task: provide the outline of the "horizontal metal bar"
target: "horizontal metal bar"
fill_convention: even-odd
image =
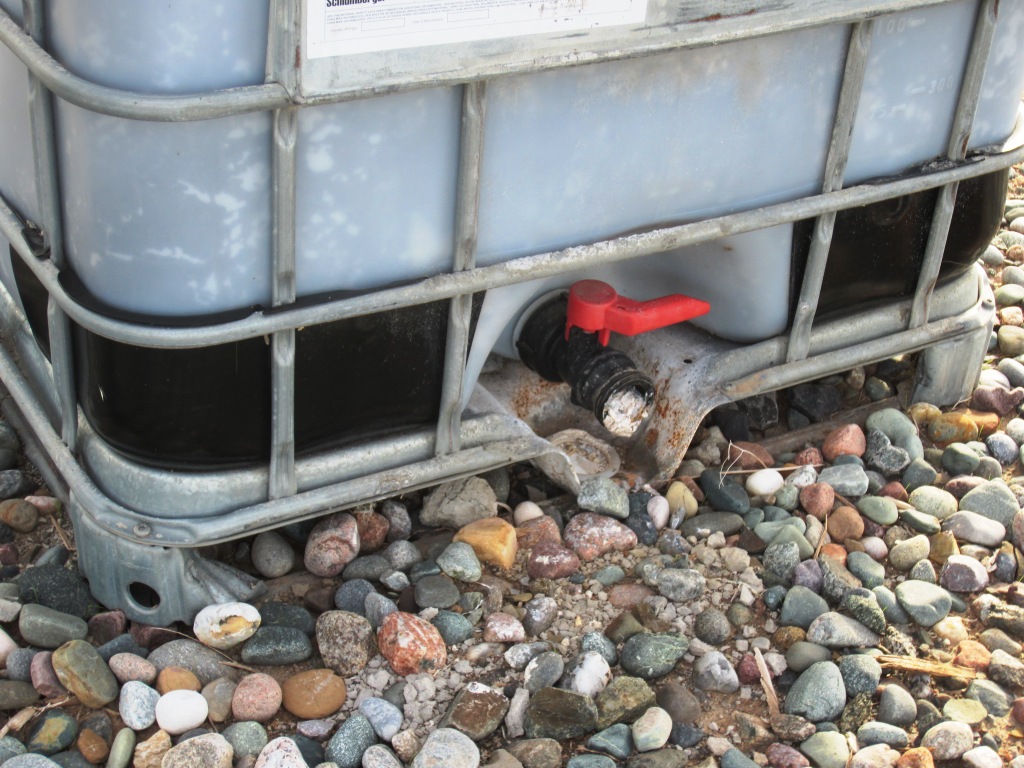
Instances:
[[[69,72],[26,35],[7,13],[0,8],[0,40],[58,96],[71,103],[94,112],[130,119],[174,122],[203,120],[303,104],[312,105],[337,102],[411,90],[457,84],[514,74],[518,75],[600,62],[653,55],[683,48],[703,47],[809,27],[851,23],[890,12],[941,5],[948,0],[891,0],[887,2],[835,3],[815,2],[804,8],[782,13],[736,14],[732,19],[718,14],[719,4],[707,3],[708,12],[703,24],[676,24],[653,28],[631,45],[612,45],[596,53],[575,47],[555,55],[538,55],[490,64],[485,59],[474,66],[462,66],[389,80],[386,67],[381,68],[373,82],[301,98],[290,94],[284,85],[274,82],[179,96],[166,96],[125,91],[94,84]]]
[[[271,110],[292,105],[292,100],[284,86],[274,82],[196,94],[176,96],[137,93],[103,86],[74,75],[56,61],[14,22],[6,12],[0,10],[0,39],[51,92],[68,102],[91,111],[129,119],[168,122],[182,122],[204,120],[252,112]]]
[[[5,202],[0,198],[0,230],[73,321],[98,335],[138,346],[158,348],[194,348],[264,336],[285,329],[303,327],[415,305],[629,259],[816,216],[918,192],[1009,167],[1024,160],[1024,145],[1011,150],[940,170],[877,185],[867,184],[743,212],[517,259],[453,274],[441,274],[406,286],[391,288],[352,298],[272,312],[259,311],[241,320],[193,328],[171,328],[125,323],[88,309],[70,297],[61,284],[54,264],[33,258],[21,234],[22,223]]]

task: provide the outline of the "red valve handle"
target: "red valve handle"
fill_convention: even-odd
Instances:
[[[630,336],[657,329],[693,318],[708,313],[711,307],[706,301],[678,294],[670,295],[647,301],[637,301],[618,295],[611,285],[597,280],[582,280],[571,285],[568,300],[566,339],[572,327],[578,327],[587,332],[597,332],[600,345],[607,345],[611,331]]]

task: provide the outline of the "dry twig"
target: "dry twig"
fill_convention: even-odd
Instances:
[[[754,651],[755,660],[761,677],[761,685],[765,693],[771,716],[776,717],[780,714],[780,710],[778,698],[773,685],[769,671],[759,648],[755,648]]]
[[[920,659],[897,655],[883,655],[876,658],[880,665],[892,669],[919,674],[927,674],[938,677],[956,678],[968,682],[973,681],[977,676],[977,671],[968,668],[956,666],[952,664],[925,659]]]

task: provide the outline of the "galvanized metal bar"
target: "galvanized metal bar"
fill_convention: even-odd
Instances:
[[[479,196],[483,150],[486,103],[486,82],[476,82],[464,86],[463,96],[456,212],[453,272],[459,273],[475,268],[479,214]],[[441,455],[458,451],[461,443],[461,418],[466,362],[469,345],[473,294],[467,293],[454,296],[450,302],[445,358],[437,433],[436,454]]]
[[[272,178],[272,307],[279,307],[293,304],[297,296],[296,253],[296,210],[298,109],[294,106],[274,110],[273,119]],[[269,461],[268,496],[273,499],[294,495],[297,489],[295,458],[295,387],[296,329],[288,328],[274,332],[271,338],[271,446]],[[296,74],[291,55],[296,37],[296,4],[290,0],[273,0],[270,10],[270,31],[267,56],[268,76],[282,82],[288,88],[293,87]]]
[[[727,18],[711,19],[720,9],[718,4],[708,2],[705,22],[661,27],[628,45],[611,44],[599,52],[583,51],[576,46],[558,55],[530,57],[519,61],[478,61],[469,71],[465,67],[389,79],[384,68],[374,82],[313,94],[300,100],[279,82],[179,96],[165,96],[132,92],[101,86],[73,75],[23,33],[6,12],[0,10],[0,39],[56,96],[90,111],[129,119],[173,122],[203,120],[257,111],[273,110],[301,102],[305,104],[333,103],[378,95],[455,84],[513,74],[526,74],[564,67],[651,55],[684,48],[708,46],[808,27],[853,23],[864,18],[912,8],[923,8],[944,4],[949,0],[898,0],[833,3],[818,1],[790,2],[784,7]]]
[[[33,157],[38,205],[44,252],[48,250],[50,259],[60,269],[64,264],[62,208],[61,210],[54,110],[50,93],[35,74],[30,71],[28,76]],[[75,376],[70,324],[67,317],[54,299],[49,297],[47,307],[50,353],[54,386],[59,412],[61,437],[72,451],[77,447],[77,405],[75,389]],[[26,31],[38,44],[45,39],[44,18],[41,0],[24,0],[23,6]]]
[[[747,211],[570,248],[523,257],[487,267],[479,267],[456,274],[441,274],[409,285],[381,290],[360,296],[304,307],[256,312],[240,320],[192,328],[171,328],[122,322],[87,309],[68,295],[59,281],[59,272],[53,263],[35,259],[20,232],[23,224],[0,195],[0,231],[73,321],[98,335],[139,346],[158,348],[193,348],[263,336],[285,329],[302,327],[450,298],[454,296],[509,285],[675,249],[707,241],[821,215],[826,212],[867,205],[902,195],[912,194],[1012,166],[1024,160],[1024,145],[1015,145],[1010,151],[978,158],[883,185],[862,185]]]
[[[966,157],[987,64],[992,48],[998,12],[999,0],[982,0],[979,7],[970,50],[947,148],[947,159],[955,161]],[[908,327],[915,328],[927,322],[930,301],[939,273],[947,241],[958,189],[958,181],[952,181],[940,191],[934,210],[922,265],[915,290]]]
[[[842,188],[860,97],[862,93],[873,24],[872,19],[855,24],[851,32],[845,66],[826,163],[822,192],[828,193]],[[801,288],[792,325],[787,352],[787,362],[799,360],[807,357],[811,330],[816,313],[834,229],[836,212],[827,212],[817,218]]]

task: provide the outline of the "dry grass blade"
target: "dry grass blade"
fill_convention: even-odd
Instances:
[[[883,655],[876,658],[882,667],[906,672],[927,674],[938,677],[954,678],[969,682],[977,678],[976,671],[964,667],[960,667],[947,663],[924,659],[918,659],[896,655]]]
[[[780,714],[780,710],[778,698],[774,688],[768,668],[759,649],[755,647],[754,652],[755,659],[761,678],[761,685],[764,691],[771,716],[776,717]]]
[[[70,552],[75,552],[76,548],[73,542],[63,529],[53,511],[48,509],[47,512],[49,518],[54,528],[64,547]]]
[[[830,513],[826,512],[821,533],[818,540],[814,553],[814,560],[817,560],[826,541],[828,524]]]

